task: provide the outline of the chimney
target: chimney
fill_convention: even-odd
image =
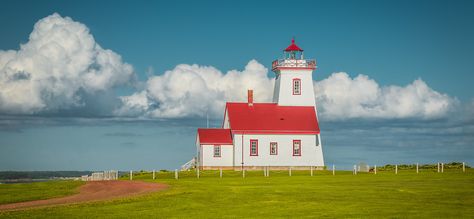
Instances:
[[[253,90],[248,90],[248,106],[253,106]]]

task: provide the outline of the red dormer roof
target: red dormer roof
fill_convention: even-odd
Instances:
[[[304,50],[300,48],[295,44],[295,40],[293,39],[292,38],[291,45],[287,47],[284,51],[302,51]]]
[[[320,131],[316,115],[315,108],[311,106],[280,106],[275,103],[255,103],[251,107],[246,103],[228,103],[226,105],[226,112],[229,119],[230,127],[233,133],[276,134],[319,134]]]
[[[232,145],[233,143],[230,129],[210,128],[198,128],[198,133],[199,141],[201,145],[205,144],[212,145]]]

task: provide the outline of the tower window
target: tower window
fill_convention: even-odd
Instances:
[[[278,146],[277,142],[270,142],[270,155],[277,155],[278,151]]]
[[[293,140],[293,156],[301,156],[301,140]]]
[[[221,157],[221,146],[219,145],[214,145],[213,151],[214,157]]]
[[[301,95],[301,79],[296,78],[294,79],[293,80],[293,95]]]
[[[251,139],[250,142],[250,156],[258,156],[258,140],[254,139]]]

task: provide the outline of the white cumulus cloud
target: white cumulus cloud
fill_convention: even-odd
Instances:
[[[118,115],[126,115],[130,116],[143,115],[158,118],[169,118],[199,116],[204,116],[207,114],[214,117],[222,116],[226,101],[246,101],[247,89],[254,89],[254,101],[265,102],[270,102],[272,97],[274,80],[267,76],[268,70],[261,64],[252,59],[245,67],[243,71],[232,70],[224,74],[216,68],[208,66],[191,65],[183,64],[176,66],[173,70],[167,71],[162,75],[150,77],[146,83],[146,89],[129,96],[122,96],[123,106],[114,112]]]
[[[321,116],[326,119],[333,120],[352,118],[416,118],[429,119],[443,117],[458,101],[445,94],[442,94],[430,88],[423,80],[419,79],[415,80],[410,84],[403,87],[394,85],[381,87],[377,82],[365,75],[360,75],[351,79],[347,73],[341,72],[339,73],[334,73],[329,77],[321,81],[315,83],[315,88],[316,100]]]
[[[132,66],[122,61],[119,55],[110,50],[104,49],[96,43],[88,28],[84,24],[74,21],[68,17],[63,17],[56,13],[37,21],[27,43],[21,45],[19,50],[0,51],[0,113],[30,114],[68,109],[84,105],[84,95],[93,96],[97,94],[102,96],[111,96],[101,94],[109,92],[111,88],[127,83],[134,74]]]

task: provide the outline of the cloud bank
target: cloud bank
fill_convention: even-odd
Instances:
[[[182,64],[175,67],[173,70],[167,71],[162,75],[150,77],[146,83],[146,89],[129,96],[120,97],[123,102],[123,106],[115,111],[116,115],[136,116],[140,115],[157,118],[173,118],[180,117],[205,116],[208,114],[213,117],[218,116],[222,116],[226,101],[242,101],[246,99],[247,89],[251,89],[255,90],[255,100],[262,102],[270,102],[272,97],[274,80],[267,76],[268,70],[261,64],[254,60],[251,60],[242,71],[233,70],[226,73],[225,74],[214,67]]]
[[[122,61],[119,55],[110,50],[104,49],[96,42],[86,26],[67,17],[62,17],[56,13],[37,21],[27,43],[20,46],[19,50],[0,51],[0,112],[10,114],[28,114],[45,113],[85,106],[88,99],[93,101],[96,95],[100,98],[108,96],[107,94],[114,87],[128,83],[134,74],[132,66]]]
[[[193,65],[179,65],[174,69],[160,76],[153,76],[147,81],[146,89],[129,96],[121,97],[124,106],[114,112],[119,115],[137,116],[141,115],[156,118],[169,118],[199,116],[205,116],[207,112],[212,116],[218,118],[222,115],[225,101],[246,101],[246,89],[255,89],[255,102],[270,102],[273,93],[274,79],[267,77],[268,69],[253,59],[247,65],[243,71],[230,71],[225,74],[213,67]],[[440,93],[432,89],[421,79],[414,80],[411,84],[404,86],[380,86],[377,82],[365,75],[360,75],[351,79],[346,72],[335,73],[321,81],[314,81],[317,107],[320,117],[327,120],[339,120],[355,118],[373,118],[386,119],[409,118],[432,119],[443,117],[457,104],[457,100],[445,94]]]
[[[226,101],[246,101],[246,89],[254,89],[256,102],[270,102],[272,98],[274,79],[268,76],[269,70],[255,60],[251,60],[242,70],[232,70],[225,73],[211,66],[181,64],[161,75],[149,77],[143,88],[127,96],[117,96],[114,91],[117,87],[130,85],[136,78],[132,66],[122,61],[121,56],[98,45],[86,26],[67,17],[62,17],[57,13],[40,20],[36,23],[27,43],[20,46],[19,50],[0,51],[0,114],[51,114],[68,112],[74,116],[88,109],[92,116],[109,115],[121,117],[163,118],[204,117],[208,115],[215,118],[222,117]],[[431,119],[444,117],[458,103],[456,99],[433,90],[420,78],[405,86],[382,86],[365,75],[359,75],[352,79],[346,72],[334,73],[322,81],[314,81],[316,100],[319,115],[322,119],[335,120],[358,118],[392,119],[405,118]]]
[[[403,87],[394,85],[382,87],[374,80],[365,75],[360,75],[351,79],[347,73],[341,72],[339,73],[334,73],[329,77],[321,81],[314,83],[317,104],[324,117],[335,120],[339,119],[356,118],[385,118],[389,119],[400,118],[415,118],[430,119],[442,117],[457,104],[457,100],[432,89],[421,79],[416,79],[410,84]]]

